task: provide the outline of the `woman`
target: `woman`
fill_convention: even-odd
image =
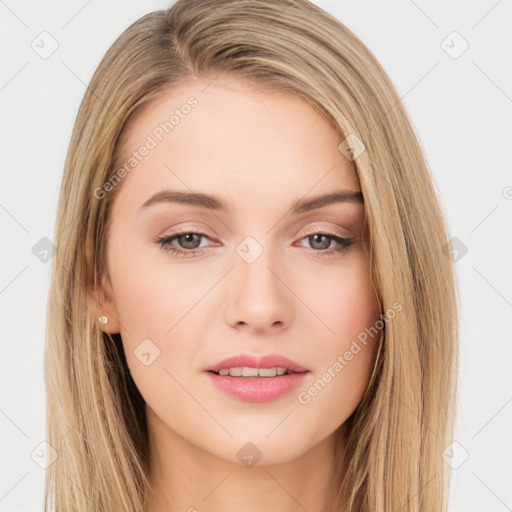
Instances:
[[[435,512],[446,510],[448,475],[440,454],[451,440],[457,368],[457,316],[454,278],[448,253],[445,223],[422,152],[393,85],[370,51],[342,24],[309,1],[256,0],[180,0],[165,11],[152,12],[138,20],[117,39],[102,60],[80,105],[65,166],[57,218],[45,361],[48,407],[47,439],[59,455],[47,471],[46,502],[58,511],[129,510],[150,512],[182,510],[371,511]]]

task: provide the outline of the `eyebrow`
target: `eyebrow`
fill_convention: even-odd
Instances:
[[[229,204],[219,197],[203,193],[164,190],[155,194],[145,201],[141,208],[143,210],[154,204],[161,203],[174,203],[206,208],[209,210],[231,213],[232,210]],[[303,213],[333,204],[349,202],[354,203],[364,204],[363,196],[361,191],[354,191],[346,189],[342,189],[328,194],[321,195],[306,199],[302,198],[296,201],[291,205],[290,212],[294,214],[298,214]]]

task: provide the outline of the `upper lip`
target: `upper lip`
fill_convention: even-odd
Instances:
[[[278,367],[285,368],[290,371],[297,372],[304,372],[309,370],[298,363],[286,357],[279,354],[269,354],[261,356],[257,356],[249,354],[242,354],[228,358],[206,368],[205,371],[213,371],[218,372],[222,369],[227,369],[237,367],[264,368],[271,368]]]

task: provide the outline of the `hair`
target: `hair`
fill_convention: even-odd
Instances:
[[[55,246],[48,303],[44,369],[47,395],[47,439],[59,456],[46,470],[45,511],[70,512],[145,510],[148,491],[148,436],[143,399],[130,374],[119,334],[105,334],[91,313],[87,290],[101,278],[108,275],[105,252],[113,201],[120,186],[98,200],[93,191],[111,180],[123,159],[120,138],[129,121],[154,99],[199,79],[214,81],[220,76],[248,81],[261,89],[298,95],[329,121],[342,141],[352,133],[364,144],[364,151],[353,161],[364,199],[372,280],[383,312],[399,301],[401,309],[382,331],[370,381],[359,405],[336,433],[338,442],[331,482],[335,510],[363,511],[445,512],[449,487],[449,471],[440,454],[450,441],[454,428],[458,342],[457,297],[454,269],[448,254],[446,224],[422,150],[406,112],[389,77],[367,47],[338,20],[307,0],[179,0],[167,9],[149,13],[131,24],[108,49],[92,78],[79,108],[65,162],[54,236]]]

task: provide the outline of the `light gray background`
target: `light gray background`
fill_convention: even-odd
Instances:
[[[461,251],[456,266],[459,283],[461,314],[461,359],[456,444],[443,455],[453,468],[450,511],[504,512],[512,509],[512,390],[510,333],[512,329],[512,229],[512,174],[511,170],[512,98],[511,34],[512,6],[510,0],[453,1],[399,0],[385,2],[353,0],[315,0],[317,4],[341,20],[372,50],[392,78],[411,116],[430,166],[451,233]],[[49,280],[49,265],[35,256],[32,249],[43,237],[52,238],[62,169],[77,110],[91,76],[108,47],[129,24],[147,12],[167,7],[166,1],[30,1],[0,0],[0,54],[1,160],[0,219],[2,238],[0,288],[1,323],[0,472],[0,511],[41,511],[44,471],[35,461],[45,438],[45,395],[43,377],[43,357],[46,302]],[[51,41],[45,30],[59,43],[55,53],[43,59],[30,45],[50,48]],[[464,47],[464,38],[470,46],[458,57]]]

